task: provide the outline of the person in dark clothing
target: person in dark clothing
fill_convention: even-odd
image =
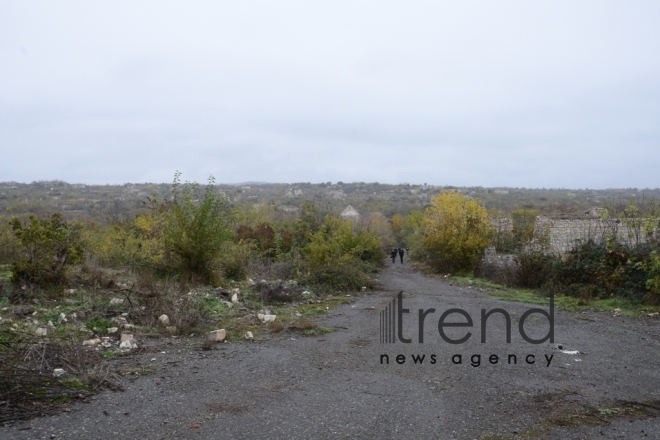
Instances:
[[[393,248],[390,255],[392,260],[393,265],[394,264],[396,260],[397,251],[396,248]]]
[[[401,264],[403,264],[404,250],[403,248],[399,248],[398,251],[400,259]]]

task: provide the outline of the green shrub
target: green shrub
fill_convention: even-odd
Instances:
[[[180,178],[180,173],[176,172],[172,189],[173,201],[159,204],[159,208],[163,213],[163,241],[166,253],[173,268],[181,272],[186,279],[204,282],[211,282],[217,269],[224,246],[232,237],[230,229],[230,211],[228,199],[225,195],[216,191],[213,177],[209,178],[208,185],[203,189],[196,183],[187,182],[181,185]]]
[[[12,265],[12,276],[14,281],[32,283],[39,285],[46,285],[51,283],[60,284],[65,281],[67,268],[73,264],[81,261],[85,247],[82,237],[82,224],[66,222],[60,213],[55,213],[48,219],[40,219],[33,215],[29,216],[27,223],[18,218],[12,219],[11,224],[12,229],[19,243],[18,254]]]

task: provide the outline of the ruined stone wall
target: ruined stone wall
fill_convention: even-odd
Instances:
[[[626,224],[617,219],[609,220],[598,218],[574,219],[555,219],[545,216],[538,216],[535,223],[535,235],[539,241],[545,238],[549,241],[549,251],[555,253],[564,254],[571,250],[578,243],[590,240],[601,242],[610,237],[615,237],[619,242],[633,245],[646,242],[649,238],[638,228],[631,228]]]

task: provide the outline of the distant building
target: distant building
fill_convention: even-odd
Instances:
[[[340,217],[344,219],[356,221],[360,219],[360,215],[358,211],[350,205],[349,205],[341,212]]]

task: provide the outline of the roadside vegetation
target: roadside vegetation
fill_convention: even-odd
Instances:
[[[206,185],[182,181],[178,172],[169,191],[154,192],[133,215],[116,215],[109,221],[77,221],[57,211],[5,216],[0,223],[0,403],[3,409],[1,422],[46,412],[49,405],[83,397],[100,389],[117,387],[122,371],[117,362],[128,353],[144,350],[139,343],[142,336],[203,336],[202,350],[213,346],[206,336],[214,330],[219,340],[259,340],[268,334],[289,333],[308,337],[333,331],[313,323],[312,317],[351,301],[355,296],[378,287],[373,277],[384,264],[386,253],[391,247],[405,247],[417,266],[471,289],[478,289],[503,299],[543,304],[552,291],[559,306],[568,310],[619,310],[623,315],[634,309],[652,313],[660,311],[660,253],[658,211],[653,205],[609,207],[608,215],[625,223],[644,240],[623,244],[607,234],[581,243],[564,255],[551,254],[547,234],[535,230],[535,220],[540,211],[532,206],[509,211],[513,226],[507,231],[493,226],[492,218],[503,213],[490,212],[472,195],[450,190],[429,195],[427,206],[392,213],[373,212],[357,221],[342,220],[335,205],[319,200],[302,200],[296,213],[284,216],[270,204],[237,204],[210,179]],[[512,263],[492,272],[483,264],[489,247],[509,256]]]

